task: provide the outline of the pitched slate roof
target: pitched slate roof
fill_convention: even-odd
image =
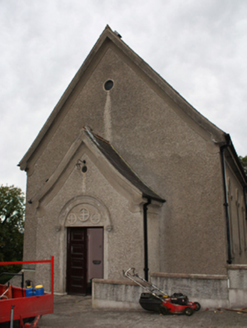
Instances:
[[[159,202],[165,202],[165,200],[163,199],[147,186],[137,175],[114,148],[108,141],[99,136],[92,133],[89,128],[86,127],[85,129],[88,135],[100,151],[119,173],[120,173],[138,189],[141,191],[144,198],[149,198],[155,200]]]

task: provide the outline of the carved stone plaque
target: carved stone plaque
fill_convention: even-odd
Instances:
[[[76,215],[74,213],[70,213],[67,219],[68,223],[70,223],[72,225],[76,223],[77,219]]]
[[[90,216],[89,211],[88,212],[87,208],[83,208],[85,207],[81,208],[78,215],[78,219],[82,222],[84,222],[88,220]]]
[[[75,205],[77,206],[73,207],[67,217],[66,221],[65,226],[83,226],[98,225],[101,221],[101,215],[98,209],[90,204],[82,203],[84,204]]]
[[[90,221],[94,224],[98,224],[100,221],[100,215],[97,213],[96,213],[92,215]]]

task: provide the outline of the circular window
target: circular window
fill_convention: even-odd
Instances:
[[[109,80],[105,82],[104,87],[106,91],[108,91],[112,89],[113,85],[113,81],[111,80]]]

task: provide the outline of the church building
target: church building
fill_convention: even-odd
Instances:
[[[90,293],[92,278],[116,281],[123,280],[122,271],[132,266],[147,280],[154,273],[227,276],[227,266],[247,264],[246,197],[247,179],[239,161],[230,136],[205,118],[131,49],[125,44],[120,35],[107,26],[60,99],[36,138],[19,163],[20,169],[26,171],[27,183],[24,249],[24,260],[43,260],[55,256],[55,292],[84,295]],[[34,279],[48,285],[49,273],[36,267]]]

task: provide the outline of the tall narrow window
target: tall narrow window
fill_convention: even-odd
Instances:
[[[236,210],[237,214],[238,226],[239,244],[239,254],[243,253],[242,252],[241,234],[241,230],[240,215],[240,209],[239,196],[239,192],[237,188],[236,191]]]
[[[232,207],[232,198],[233,200],[231,189],[231,182],[229,177],[228,180],[228,191],[227,195],[228,199],[229,219],[230,222],[229,222],[231,246],[231,253],[233,259],[234,257],[234,237],[233,224]]]
[[[246,230],[246,223],[245,210],[244,201],[244,197],[242,197],[241,200],[241,214],[243,227],[243,231],[244,247],[244,251],[247,251],[247,245]]]

